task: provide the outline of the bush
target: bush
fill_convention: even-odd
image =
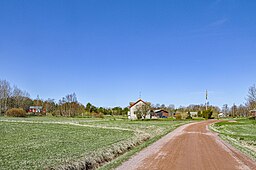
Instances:
[[[21,117],[25,117],[26,115],[26,111],[24,109],[20,108],[13,108],[6,111],[6,116]]]
[[[210,119],[213,113],[211,110],[205,110],[204,112],[203,110],[202,116],[203,114],[203,118],[208,119]]]
[[[182,117],[180,113],[176,113],[175,118],[176,116],[176,120],[181,120],[182,118]]]
[[[98,118],[104,118],[104,114],[103,113],[99,113],[93,112],[92,115],[93,117]]]
[[[190,112],[188,112],[188,117],[187,115],[186,119],[192,119]]]
[[[202,117],[202,112],[200,111],[198,111],[198,116],[197,114],[198,117]]]

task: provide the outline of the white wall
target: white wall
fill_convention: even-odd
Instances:
[[[132,119],[133,120],[137,119],[137,116],[135,114],[135,110],[136,112],[137,108],[143,106],[141,105],[145,105],[146,104],[141,101],[140,101],[131,107],[129,112],[128,113],[128,119]]]

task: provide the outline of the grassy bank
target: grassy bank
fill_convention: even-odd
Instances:
[[[241,119],[236,119],[234,120],[227,120],[222,122],[216,123],[211,126],[211,129],[219,133],[219,135],[221,138],[240,150],[241,151],[249,156],[253,159],[256,160],[256,122],[255,120]]]

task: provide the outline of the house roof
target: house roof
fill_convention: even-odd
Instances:
[[[161,109],[157,110],[154,110],[155,113],[159,112],[163,112],[170,113],[168,111]]]
[[[40,106],[31,106],[28,108],[33,109],[42,109],[44,107]]]
[[[129,108],[133,107],[135,105],[141,101],[142,102],[147,105],[149,104],[141,99],[138,99],[135,103],[131,103],[131,104]]]

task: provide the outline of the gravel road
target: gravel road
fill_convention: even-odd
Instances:
[[[256,170],[256,162],[252,160],[243,154],[239,151],[220,139],[217,134],[212,132],[208,130],[208,125],[212,123],[216,122],[216,120],[208,120],[184,125],[178,128],[143,150],[137,154],[117,168],[117,170],[131,170],[135,169],[142,170],[159,170],[157,169],[166,170],[227,170],[234,170],[238,169],[249,170]]]

